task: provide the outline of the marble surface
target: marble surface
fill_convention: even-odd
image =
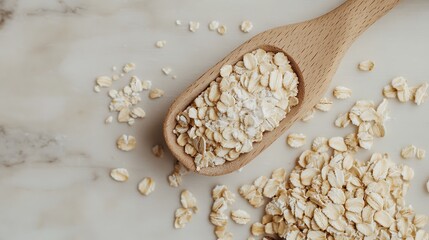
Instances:
[[[155,0],[0,0],[0,240],[30,239],[34,240],[118,239],[214,239],[213,228],[208,221],[211,188],[216,184],[226,184],[235,191],[241,185],[278,167],[292,168],[295,159],[303,149],[293,150],[286,146],[284,135],[241,172],[221,177],[206,177],[193,174],[185,177],[183,186],[177,189],[169,187],[166,178],[173,166],[173,158],[169,154],[160,160],[150,154],[151,145],[162,143],[161,123],[169,105],[182,90],[223,56],[256,33],[272,27],[304,20],[318,16],[341,4],[343,0],[267,0],[263,1]],[[311,139],[316,136],[334,136],[348,133],[352,129],[335,129],[332,124],[338,113],[345,111],[358,99],[382,100],[381,89],[395,76],[404,75],[414,84],[429,80],[427,57],[429,53],[429,0],[403,0],[397,8],[378,22],[359,38],[347,53],[330,87],[342,84],[354,90],[352,99],[345,101],[335,101],[335,108],[329,113],[317,113],[316,118],[308,123],[296,123],[289,132],[303,132]],[[133,127],[116,123],[106,126],[103,122],[108,115],[108,98],[103,90],[99,95],[93,92],[94,77],[101,74],[110,74],[112,65],[120,66],[129,61],[137,63],[136,74],[166,91],[166,96],[153,102],[144,96],[141,104],[147,113],[146,119],[138,121]],[[373,151],[388,152],[398,163],[400,148],[411,143],[429,150],[429,103],[419,106],[390,101],[392,119],[388,124],[387,136],[376,141]],[[418,212],[428,214],[429,195],[424,186],[429,177],[429,158],[423,161],[411,160],[406,163],[417,169],[407,199]],[[193,192],[199,201],[200,211],[185,229],[173,230],[173,211],[179,207],[179,192],[185,188]],[[116,150],[115,139],[123,133],[135,135],[138,142],[137,149],[127,153]],[[152,176],[157,183],[157,190],[148,197],[141,196],[136,189],[137,183],[145,176]],[[130,172],[130,180],[124,184],[111,181],[108,169],[125,166]],[[224,37],[208,31],[207,23],[215,18],[228,26],[228,32]],[[202,25],[197,33],[189,33],[185,26],[177,27],[174,23],[175,19],[200,21]],[[356,71],[357,63],[365,59],[376,60],[376,70],[370,74]],[[241,208],[250,212],[253,221],[259,219],[263,209],[253,209],[239,197],[233,208]],[[247,239],[249,227],[228,223],[236,239]],[[247,35],[239,31],[238,25],[244,19],[251,19],[256,27]],[[161,73],[161,69],[169,65],[178,77],[175,81]],[[155,49],[154,42],[161,39],[168,40],[165,49]],[[369,150],[360,156],[363,160],[371,154]],[[125,84],[123,80],[113,85],[119,87]]]

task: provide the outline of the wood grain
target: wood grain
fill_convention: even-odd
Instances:
[[[345,52],[359,35],[396,5],[400,0],[349,0],[332,11],[318,18],[304,22],[275,28],[261,33],[241,45],[205,73],[201,77],[178,96],[169,109],[164,122],[163,128],[165,140],[172,153],[183,165],[191,170],[195,171],[194,159],[185,153],[184,148],[178,145],[173,130],[176,124],[175,117],[189,105],[219,74],[221,66],[228,64],[234,64],[241,59],[244,54],[259,48],[275,52],[282,51],[289,57],[292,66],[299,78],[298,95],[300,103],[294,107],[273,131],[264,133],[263,140],[258,143],[254,143],[253,151],[241,155],[235,160],[216,167],[203,168],[198,173],[211,176],[223,175],[237,170],[244,166],[256,157],[259,153],[265,149],[305,113],[315,106],[326,91],[336,70]]]

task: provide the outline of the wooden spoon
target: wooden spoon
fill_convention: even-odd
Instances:
[[[293,108],[280,123],[279,127],[270,132],[265,132],[261,142],[253,144],[253,150],[247,154],[242,154],[235,160],[216,167],[203,168],[197,173],[213,176],[226,174],[237,170],[246,165],[275,140],[296,121],[317,104],[327,89],[334,74],[345,52],[356,38],[377,20],[383,16],[397,4],[400,0],[348,0],[336,9],[318,18],[308,21],[276,28],[260,33],[240,46],[205,73],[182,93],[178,96],[169,109],[164,122],[163,129],[166,142],[173,155],[186,167],[194,171],[196,170],[193,158],[185,153],[183,148],[176,143],[176,137],[173,133],[176,124],[175,117],[182,111],[203,91],[208,87],[211,81],[218,77],[221,67],[226,64],[234,64],[242,59],[243,55],[259,48],[269,51],[277,52],[282,51],[289,57],[291,64],[299,79],[298,94],[299,104]]]

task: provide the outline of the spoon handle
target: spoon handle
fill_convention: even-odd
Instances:
[[[348,41],[352,42],[362,33],[375,22],[382,17],[399,3],[400,0],[348,0],[343,4],[338,7],[332,11],[321,17],[326,21],[332,24],[333,23],[332,27],[340,28],[340,29],[344,30],[344,38],[348,43]]]

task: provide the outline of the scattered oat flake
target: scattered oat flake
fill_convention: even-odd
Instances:
[[[292,133],[287,136],[287,143],[290,147],[294,148],[298,148],[303,146],[306,142],[306,136],[304,134],[300,133]]]
[[[198,208],[197,207],[197,201],[193,194],[189,191],[187,190],[183,190],[185,191],[182,191],[180,200],[183,208],[191,209],[195,212],[197,212]]]
[[[241,31],[245,33],[246,33],[250,32],[253,28],[253,23],[251,21],[247,20],[246,20],[242,22],[240,26]]]
[[[409,145],[405,147],[401,150],[401,154],[402,158],[407,159],[414,158],[416,156],[417,148],[413,145]]]
[[[162,71],[165,75],[169,75],[172,71],[173,70],[169,67],[164,67],[161,69]]]
[[[176,228],[184,228],[187,223],[191,220],[193,214],[195,214],[198,210],[197,205],[197,201],[193,194],[187,190],[183,190],[181,194],[180,200],[182,205],[182,208],[177,209],[175,213],[175,217],[174,226]]]
[[[155,44],[156,47],[159,48],[163,48],[166,44],[166,40],[158,40]]]
[[[175,215],[174,228],[179,229],[183,228],[185,227],[187,223],[189,223],[192,218],[193,214],[192,209],[180,208],[175,211]]]
[[[358,66],[359,70],[364,71],[372,71],[374,69],[375,65],[376,64],[372,61],[370,60],[366,60],[361,62],[360,62]]]
[[[252,235],[257,236],[261,236],[259,235],[265,234],[265,226],[262,224],[258,222],[253,224],[252,223],[251,230]]]
[[[159,158],[162,158],[164,154],[164,151],[162,145],[156,145],[152,147],[152,151],[153,155]]]
[[[243,224],[241,225],[247,224],[250,220],[250,216],[246,211],[242,210],[234,210],[236,211],[231,211],[231,219],[238,224]]]
[[[105,119],[105,123],[108,124],[112,123],[113,119],[113,116],[109,116]]]
[[[429,192],[429,179],[426,184],[427,191]]]
[[[333,102],[327,98],[325,97],[321,99],[318,104],[316,104],[315,108],[318,110],[325,112],[328,112],[332,107]]]
[[[152,86],[152,82],[148,80],[144,80],[143,82],[142,80],[142,89],[145,90],[149,90]]]
[[[130,135],[125,135],[125,134],[121,136],[117,139],[117,147],[121,150],[126,151],[130,151],[134,149],[136,145],[136,141],[135,137],[134,137]]]
[[[144,118],[146,115],[145,111],[140,107],[137,107],[133,108],[130,114],[133,118]]]
[[[199,29],[200,25],[200,23],[196,21],[190,21],[189,24],[189,29],[191,32],[195,32]]]
[[[99,85],[95,85],[93,89],[94,91],[94,92],[98,93],[102,90],[101,89]]]
[[[134,118],[130,118],[127,122],[129,126],[130,126],[134,125],[135,121],[135,119]]]
[[[112,80],[115,81],[119,80],[120,78],[120,76],[116,74],[112,75]]]
[[[314,118],[315,112],[315,108],[312,108],[311,110],[306,113],[302,116],[301,121],[306,122],[307,122],[313,118]]]
[[[426,150],[424,149],[418,148],[416,152],[416,155],[417,159],[422,160],[420,159],[424,159],[426,154]]]
[[[427,89],[428,91],[429,84],[426,82],[418,86],[418,87],[416,91],[414,96],[414,100],[417,105],[421,105],[428,96]]]
[[[156,185],[154,180],[153,179],[149,177],[145,177],[138,185],[138,189],[141,194],[146,196],[152,193],[155,189],[155,185]]]
[[[390,85],[386,85],[383,89],[383,93],[384,97],[389,98],[396,98],[397,96],[397,90],[394,88],[389,84]]]
[[[120,182],[124,182],[128,180],[129,176],[128,170],[124,168],[116,168],[111,170],[110,175],[114,180]]]
[[[190,171],[185,167],[178,161],[176,161],[174,165],[174,168],[172,172],[168,177],[169,185],[172,187],[179,187],[181,184],[183,180],[182,177],[188,173]]]
[[[99,87],[104,87],[106,88],[111,86],[112,85],[112,81],[111,77],[107,76],[100,76],[96,78],[96,82]]]
[[[343,128],[347,127],[350,123],[349,114],[347,113],[343,113],[342,115],[341,113],[335,121],[335,123],[334,123],[336,127]]]
[[[128,122],[131,117],[130,116],[131,111],[130,110],[129,108],[122,108],[124,109],[120,110],[117,118],[118,122],[122,123],[124,122]]]
[[[221,35],[223,35],[227,33],[227,27],[225,25],[221,25],[217,28],[217,32]]]
[[[347,145],[346,145],[343,137],[333,137],[329,139],[329,146],[335,150],[342,152],[348,151],[347,150]]]
[[[151,99],[155,99],[159,98],[163,96],[165,92],[162,90],[158,88],[154,88],[156,89],[152,89],[149,94],[149,96]]]
[[[182,24],[181,20],[176,20],[175,23],[177,26],[183,25]]]
[[[211,31],[214,31],[218,29],[219,25],[219,21],[214,20],[210,22],[208,28],[209,26],[209,30]]]
[[[338,99],[345,99],[350,98],[352,94],[352,90],[346,87],[340,86],[336,86],[333,92],[334,97]]]
[[[124,72],[122,73],[127,73],[132,71],[135,70],[136,66],[135,63],[128,63],[124,65],[122,71]]]

